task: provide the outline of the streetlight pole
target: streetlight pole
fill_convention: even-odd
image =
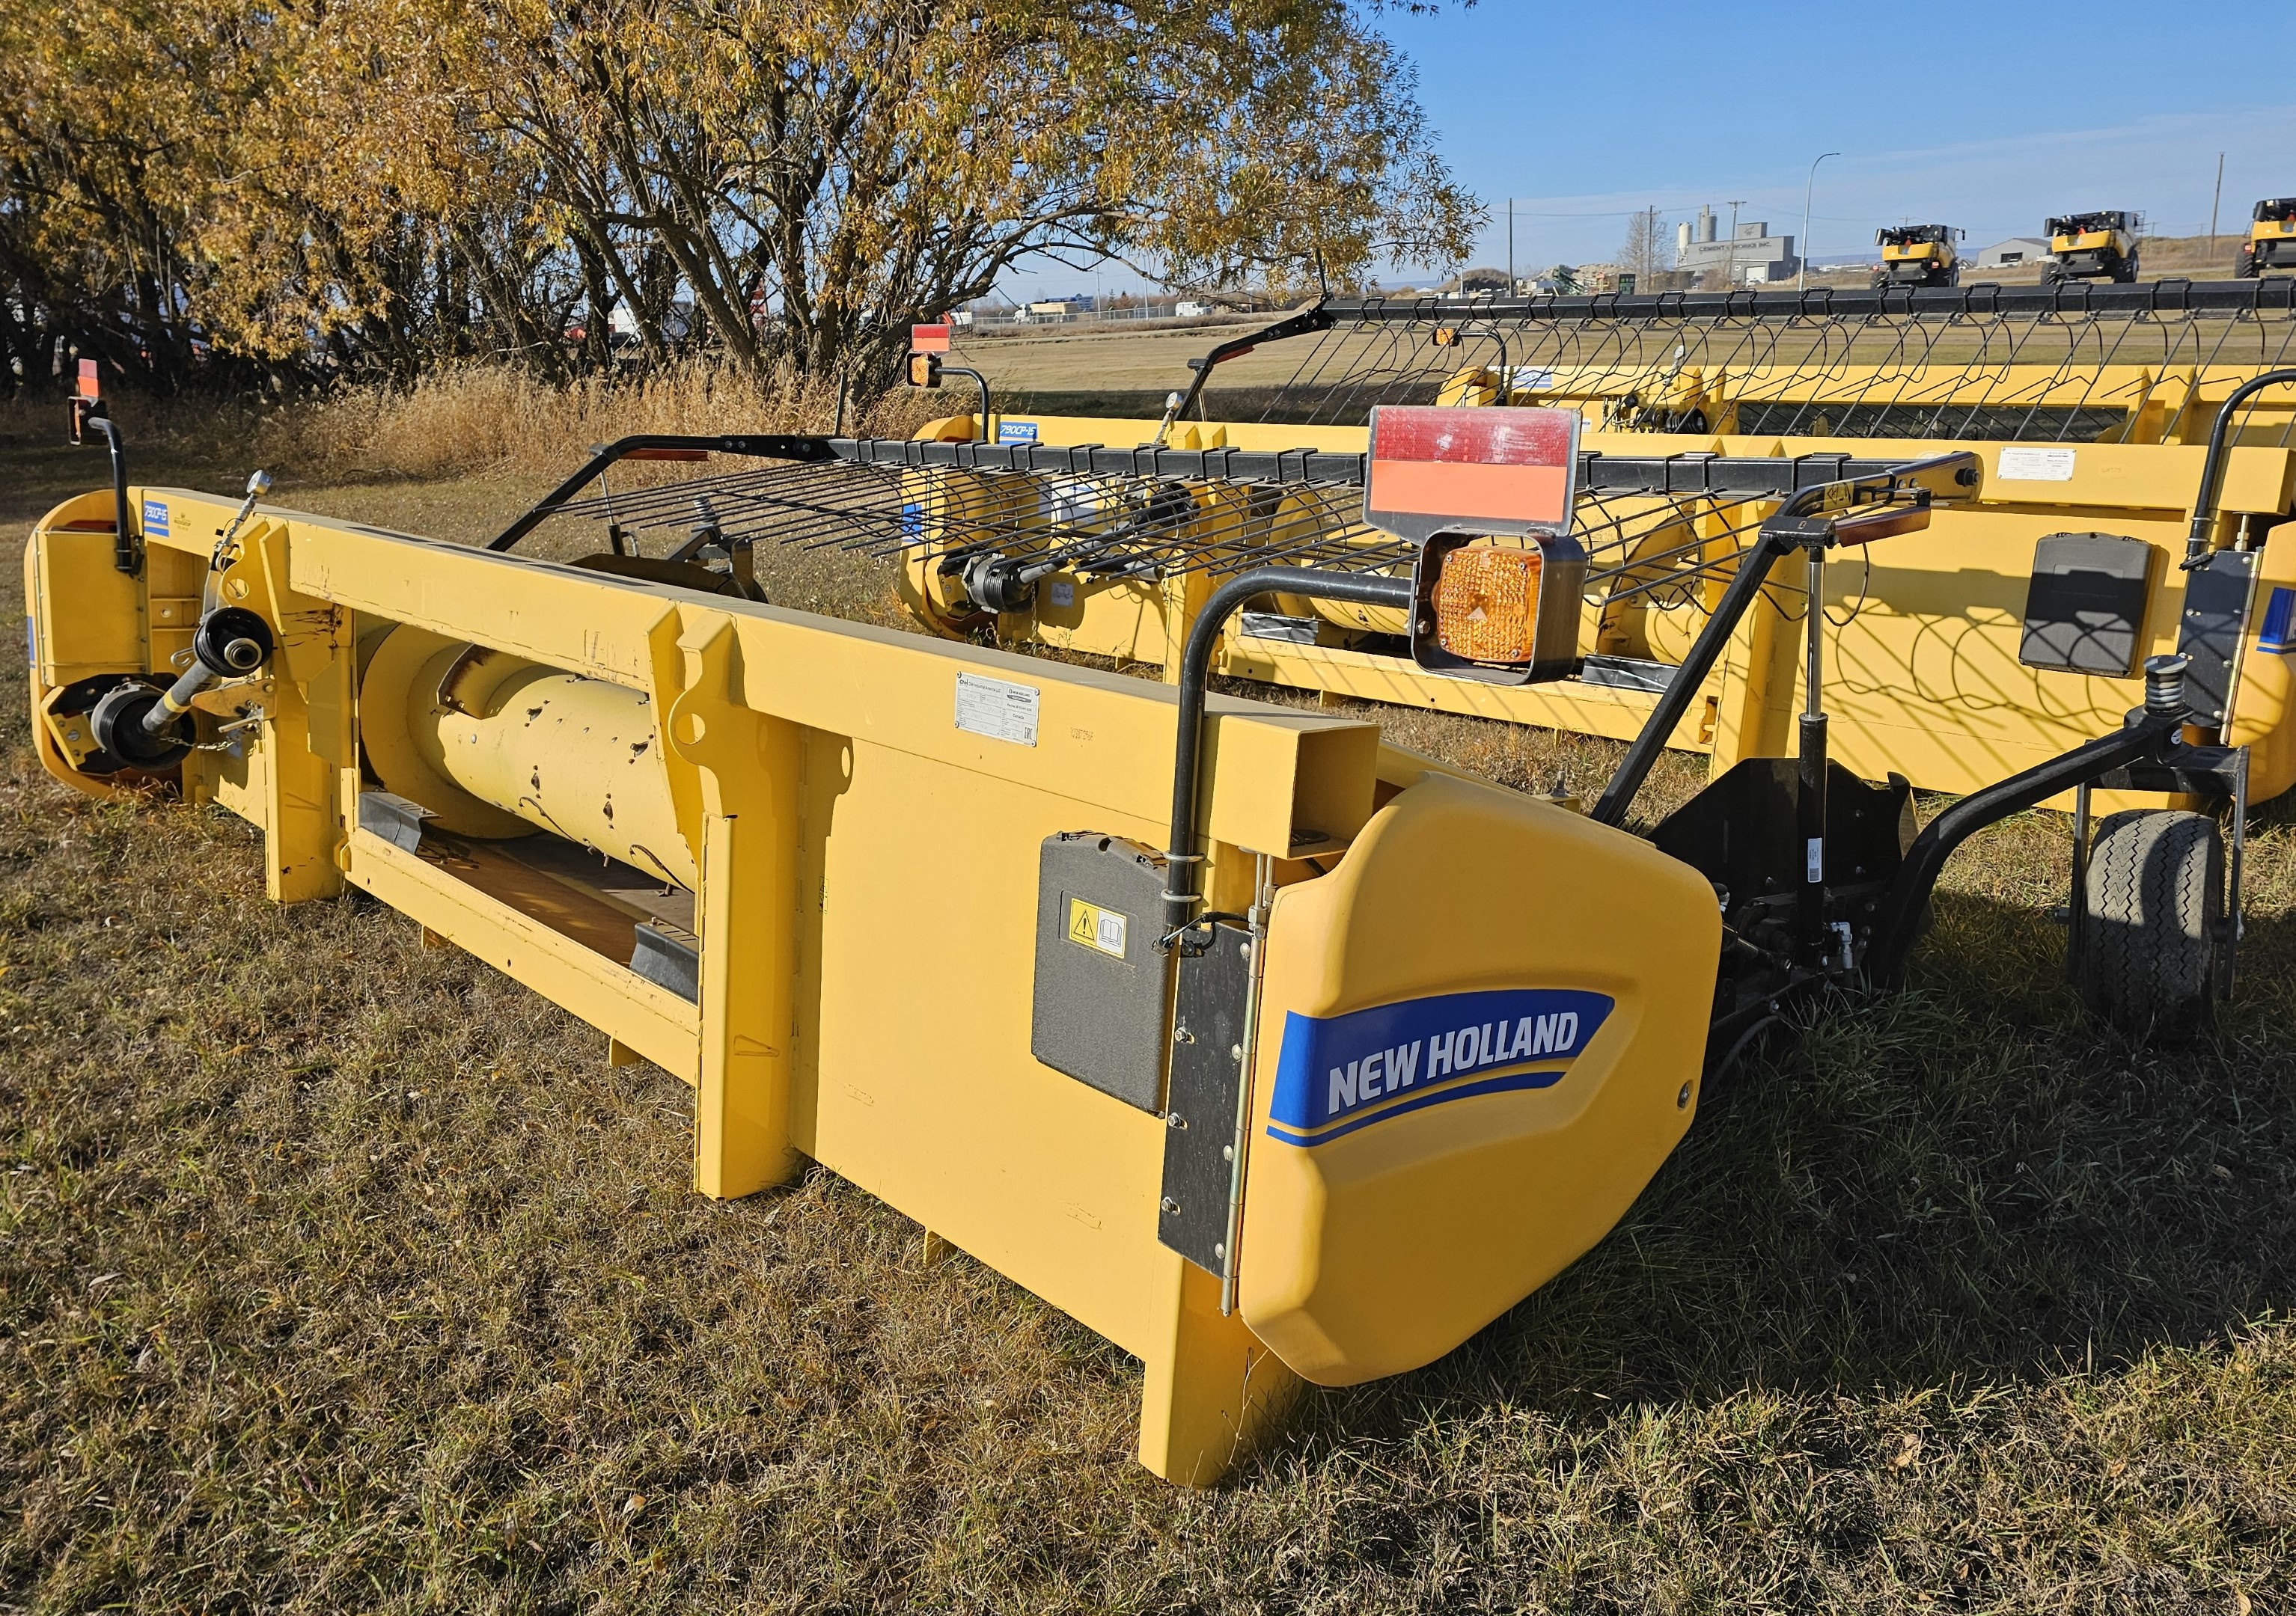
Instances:
[[[1743,204],[1742,200],[1733,200],[1728,202],[1731,208],[1730,239],[1728,243],[1726,262],[1726,292],[1734,290],[1736,250],[1736,231],[1739,210]]]
[[[1811,164],[1806,186],[1804,228],[1801,239],[1799,242],[1797,290],[1806,289],[1806,274],[1808,259],[1808,240],[1811,220],[1811,208],[1816,172],[1824,160],[1841,154],[1837,151],[1822,154]]]

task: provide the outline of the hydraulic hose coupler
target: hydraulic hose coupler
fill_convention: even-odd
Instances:
[[[2144,710],[2148,716],[2166,721],[2181,720],[2188,711],[2185,690],[2185,678],[2190,665],[2188,657],[2181,653],[2151,657],[2144,661]]]

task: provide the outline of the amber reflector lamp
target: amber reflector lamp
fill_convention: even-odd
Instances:
[[[1445,559],[1432,594],[1439,645],[1450,655],[1479,662],[1524,664],[1534,657],[1542,557],[1537,550],[1472,545],[1452,551]]]

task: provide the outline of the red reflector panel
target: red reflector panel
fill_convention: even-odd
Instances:
[[[627,452],[621,458],[630,461],[705,461],[709,459],[709,451],[696,448],[641,448]]]
[[[1367,522],[1418,542],[1446,529],[1495,535],[1568,532],[1571,518],[1580,418],[1573,410],[1380,406],[1373,412],[1365,496]]]
[[[952,347],[952,327],[947,323],[913,324],[910,351],[923,353],[948,353]]]
[[[93,400],[100,396],[100,372],[98,362],[89,359],[82,359],[78,362],[77,386],[78,396]]]

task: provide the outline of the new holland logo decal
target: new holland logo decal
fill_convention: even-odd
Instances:
[[[1327,1018],[1287,1013],[1267,1129],[1270,1137],[1295,1146],[1314,1147],[1405,1113],[1481,1095],[1550,1087],[1557,1082],[1615,1007],[1611,997],[1588,991],[1538,989],[1459,993],[1414,1000]]]

